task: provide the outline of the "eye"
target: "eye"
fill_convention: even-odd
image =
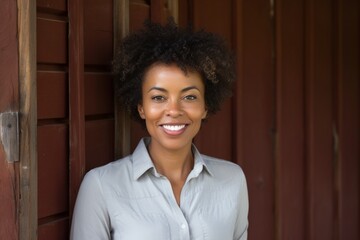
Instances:
[[[188,95],[184,97],[184,99],[189,101],[193,101],[197,99],[197,96],[193,95]]]
[[[162,102],[166,100],[164,96],[158,95],[156,96],[151,97],[152,100],[156,102]]]

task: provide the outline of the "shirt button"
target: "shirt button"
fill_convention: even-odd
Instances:
[[[186,228],[186,225],[185,224],[181,224],[181,228],[184,229]]]

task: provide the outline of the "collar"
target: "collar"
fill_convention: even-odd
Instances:
[[[156,177],[162,176],[157,172],[155,167],[151,159],[146,146],[150,143],[151,139],[147,137],[140,140],[140,141],[133,153],[131,158],[133,166],[133,180],[137,180],[149,170],[151,170],[153,175]],[[207,165],[202,156],[197,149],[193,143],[192,149],[194,156],[194,169],[190,172],[189,177],[194,178],[199,176],[201,172],[205,169],[212,177],[213,174]]]

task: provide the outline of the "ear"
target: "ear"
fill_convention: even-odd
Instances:
[[[139,114],[142,119],[145,119],[145,116],[143,106],[140,104],[139,103],[137,108],[139,113]]]
[[[203,120],[207,118],[207,115],[208,111],[206,108],[205,110],[202,117]]]

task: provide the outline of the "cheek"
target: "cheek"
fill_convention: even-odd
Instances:
[[[202,104],[200,104],[198,105],[185,107],[187,108],[185,109],[189,116],[190,116],[195,119],[203,119],[206,114],[206,110],[204,105]]]
[[[145,105],[144,108],[144,114],[146,119],[150,119],[157,118],[160,116],[161,116],[163,110],[160,106],[154,105]]]

